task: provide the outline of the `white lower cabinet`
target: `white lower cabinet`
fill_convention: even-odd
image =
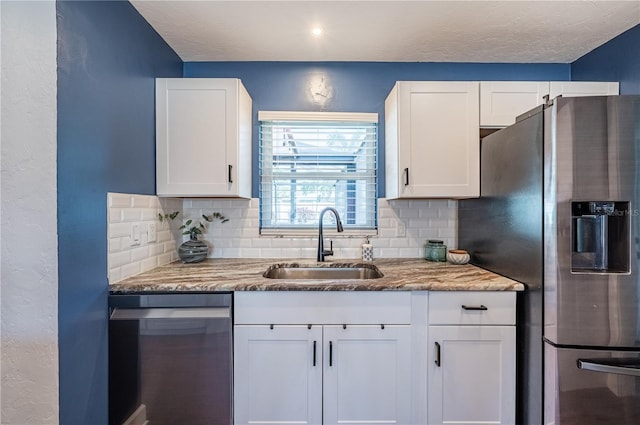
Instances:
[[[376,423],[393,424],[410,424],[410,326],[402,325],[391,325],[383,326],[368,325],[364,326],[324,326],[324,378],[323,399],[324,405],[323,424],[372,424]]]
[[[511,425],[515,423],[515,292],[453,291],[444,292],[364,291],[324,292],[296,291],[284,292],[248,291],[234,293],[234,424],[397,424],[401,425],[472,424],[498,424]]]
[[[250,424],[254,423],[271,424],[293,423],[298,424],[322,424],[322,328],[302,326],[276,326],[272,329],[264,324],[259,326],[234,326],[234,423],[239,424]]]
[[[430,326],[429,331],[429,347],[428,392],[429,396],[428,409],[429,424],[498,424],[513,425],[515,420],[515,326]]]
[[[444,424],[477,425],[496,424],[513,425],[515,421],[516,361],[515,292],[434,292],[429,295],[428,362],[428,421],[429,425]]]
[[[234,360],[234,423],[239,424],[411,424],[411,328],[409,318],[411,309],[409,293],[316,292],[298,293],[286,292],[258,293],[235,293]],[[362,324],[354,324],[353,320],[340,320],[354,318],[354,311]],[[305,324],[310,317],[316,319],[310,324]]]
[[[410,424],[410,327],[406,325],[323,325],[273,325],[237,325],[235,331],[235,424],[282,424],[286,423],[307,424],[324,424],[373,423]]]

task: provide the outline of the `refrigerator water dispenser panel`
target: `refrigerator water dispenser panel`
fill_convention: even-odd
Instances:
[[[572,245],[571,266],[572,272],[587,273],[630,273],[630,217],[629,202],[601,201],[571,202],[572,222]]]

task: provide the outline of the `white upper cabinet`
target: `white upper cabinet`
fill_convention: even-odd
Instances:
[[[619,82],[594,82],[572,81],[566,81],[562,82],[550,82],[550,90],[549,92],[550,100],[560,95],[567,97],[592,96],[607,95],[615,95],[619,94]]]
[[[504,127],[515,123],[516,116],[530,110],[543,103],[543,98],[549,91],[549,82],[507,81],[482,81],[480,84],[480,125],[484,127]]]
[[[386,196],[391,199],[398,198],[454,198],[475,197],[479,195],[479,82],[418,82],[404,81],[397,82],[385,102]]]
[[[544,103],[547,95],[552,99],[560,95],[567,97],[605,95],[618,95],[619,82],[587,82],[575,81],[553,82],[511,81],[482,81],[480,85],[480,126],[490,128],[505,127],[515,123],[516,117]]]
[[[156,191],[159,196],[196,197],[251,197],[251,156],[252,100],[240,80],[229,78],[169,78],[156,80]]]

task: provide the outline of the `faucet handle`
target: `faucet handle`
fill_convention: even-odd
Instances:
[[[330,241],[330,246],[329,250],[324,250],[323,253],[324,256],[331,256],[335,253],[333,253],[332,241],[330,238],[329,243]]]

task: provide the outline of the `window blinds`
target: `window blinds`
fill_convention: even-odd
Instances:
[[[339,212],[345,229],[376,229],[377,217],[377,114],[322,113],[260,112],[259,121],[260,229],[290,229],[318,227],[319,212],[327,206],[335,207]],[[325,218],[328,225],[333,218],[328,214]]]

